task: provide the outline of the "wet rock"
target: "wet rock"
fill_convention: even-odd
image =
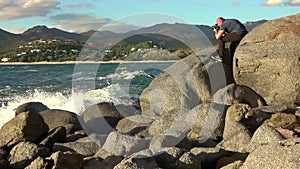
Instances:
[[[26,167],[28,165],[36,158],[39,156],[44,157],[46,157],[50,155],[50,153],[49,149],[43,146],[39,146],[29,142],[21,142],[14,146],[13,149],[10,151],[8,161],[9,161],[9,165],[11,168],[22,169]]]
[[[93,133],[100,134],[105,134],[107,135],[111,132],[115,131],[115,128],[117,124],[123,117],[118,111],[112,102],[102,102],[92,106],[87,109],[80,115],[81,119],[81,122],[83,126],[85,131],[89,134]]]
[[[16,115],[17,115],[23,112],[37,113],[50,109],[47,106],[40,102],[27,102],[29,103],[25,103],[19,106],[15,109],[14,108],[15,114]]]
[[[83,163],[83,159],[82,155],[71,152],[62,152],[58,151],[58,152],[53,153],[48,159],[52,161],[53,161],[53,167],[51,168],[68,168],[77,169],[81,169],[81,167]]]
[[[51,151],[55,142],[64,142],[66,139],[66,131],[65,127],[61,126],[62,127],[58,127],[53,129],[49,131],[48,135],[45,139],[40,142],[40,145],[43,145],[47,147],[48,147]]]
[[[40,115],[35,113],[24,112],[19,114],[11,120],[5,124],[4,125],[0,130],[0,148],[5,146],[9,147],[21,141],[29,141],[34,142],[36,141],[47,133],[49,128]]]
[[[73,133],[78,130],[82,130],[82,128],[79,122],[78,118],[76,114],[68,111],[55,109],[50,109],[48,110],[47,110],[40,112],[40,114],[43,118],[45,122],[49,127],[49,129],[57,128],[58,127],[62,126],[66,128],[67,135]]]

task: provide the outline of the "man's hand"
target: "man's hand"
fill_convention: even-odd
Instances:
[[[226,33],[224,30],[220,30],[216,32],[215,33],[215,37],[216,39],[220,39],[227,34]]]
[[[216,33],[214,34],[218,33],[218,30],[214,28],[213,31]]]

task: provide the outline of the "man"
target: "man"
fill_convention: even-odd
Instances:
[[[213,26],[213,30],[215,33],[215,38],[218,39],[218,43],[219,47],[218,52],[218,56],[212,56],[213,59],[224,62],[225,60],[225,43],[227,42],[231,42],[229,49],[230,49],[229,62],[231,63],[229,63],[231,66],[233,57],[236,48],[242,39],[248,32],[244,25],[239,21],[236,19],[225,19],[221,17],[218,17],[216,21],[217,26]]]

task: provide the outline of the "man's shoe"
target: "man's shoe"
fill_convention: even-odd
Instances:
[[[211,56],[212,59],[218,61],[218,62],[222,62],[222,58],[218,55],[216,56]]]

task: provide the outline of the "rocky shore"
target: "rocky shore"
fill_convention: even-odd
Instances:
[[[209,51],[204,51],[195,55],[187,57],[177,62],[155,78],[140,96],[139,104],[131,106],[125,105],[116,105],[106,102],[99,103],[88,108],[80,115],[67,111],[51,109],[39,102],[31,102],[21,105],[15,109],[15,117],[0,128],[0,169],[10,168],[15,169],[60,169],[64,168],[77,169],[94,169],[98,168],[131,169],[150,168],[183,169],[254,169],[259,168],[300,169],[300,57],[299,53],[300,39],[300,14],[291,16],[272,20],[254,29],[242,40],[235,53],[233,64],[233,68],[225,64],[214,62],[209,59]]]

